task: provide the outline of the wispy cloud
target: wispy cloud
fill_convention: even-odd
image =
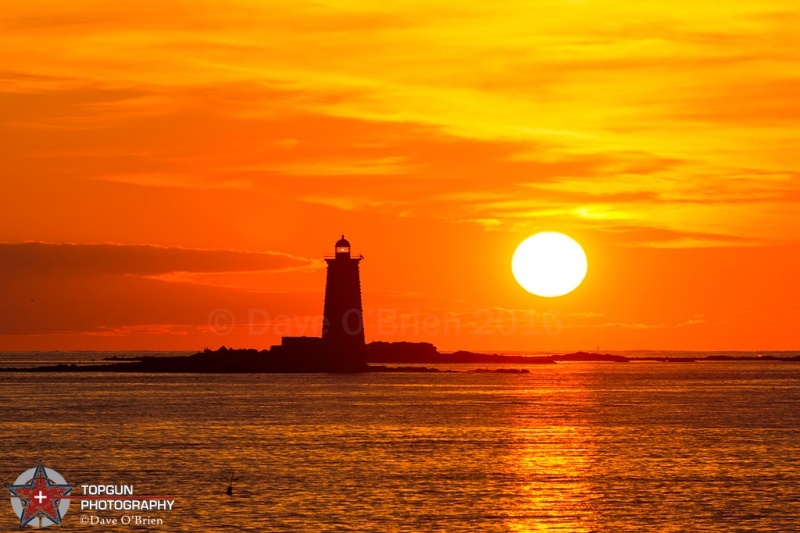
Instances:
[[[224,250],[204,250],[162,247],[149,245],[93,244],[58,244],[35,242],[0,243],[0,271],[5,275],[17,275],[32,276],[44,274],[63,277],[75,275],[83,276],[124,275],[152,276],[174,273],[217,273],[251,271],[271,271],[320,267],[320,262],[293,256],[289,254],[276,252],[255,252]]]

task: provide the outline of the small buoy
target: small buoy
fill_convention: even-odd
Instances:
[[[229,496],[232,496],[232,491],[233,489],[232,484],[234,476],[234,474],[232,471],[229,483],[229,485],[226,490],[226,494]]]

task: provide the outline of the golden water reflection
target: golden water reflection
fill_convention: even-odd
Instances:
[[[505,524],[507,530],[515,532],[556,531],[588,532],[597,530],[597,515],[593,502],[598,496],[596,488],[590,481],[596,450],[591,417],[593,397],[583,382],[585,377],[577,376],[568,383],[563,383],[555,389],[520,390],[515,410],[512,415],[515,445],[509,460],[520,479],[518,501]]]
[[[41,387],[38,376],[0,374],[0,383],[9,398],[21,398],[0,415],[0,478],[9,483],[41,458],[73,483],[101,482],[134,484],[138,493],[165,492],[176,496],[176,509],[156,531],[305,531],[482,532],[562,531],[614,533],[648,531],[789,531],[800,519],[800,449],[796,445],[800,424],[800,367],[754,365],[555,365],[531,369],[531,374],[429,374],[206,376],[81,374],[53,376]],[[0,514],[0,528],[14,528],[14,516],[9,509]],[[233,498],[224,494],[231,472],[236,472]],[[69,527],[79,527],[80,510],[70,510]]]

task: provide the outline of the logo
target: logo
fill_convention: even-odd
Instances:
[[[9,486],[12,507],[19,520],[19,530],[26,526],[42,528],[54,525],[62,525],[62,521],[69,508],[71,500],[77,500],[80,507],[79,522],[85,525],[163,525],[164,521],[158,514],[163,511],[171,511],[175,503],[175,496],[151,495],[135,495],[133,485],[91,484],[68,484],[62,475],[50,468],[46,468],[40,461],[37,466],[22,473],[16,480],[14,484]],[[71,494],[73,487],[80,487],[82,492],[78,494]],[[155,517],[149,513],[156,513]]]
[[[27,525],[39,528],[47,527],[53,525],[60,525],[70,505],[69,494],[73,487],[55,470],[44,467],[40,462],[36,467],[23,472],[9,488],[11,495],[11,504],[14,511],[20,521],[19,526],[21,528]]]

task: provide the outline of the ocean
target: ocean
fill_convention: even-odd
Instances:
[[[140,512],[80,510],[81,501],[73,501],[63,520],[64,530],[245,531],[481,532],[550,531],[581,532],[796,531],[800,517],[800,362],[568,363],[529,366],[530,374],[436,373],[197,375],[80,373],[64,374],[0,373],[5,402],[0,418],[1,480],[5,486],[39,462],[61,474],[79,495],[82,485],[132,485],[135,495],[171,496],[175,501],[173,510]],[[89,352],[53,352],[37,354],[1,354],[3,367],[25,362],[77,362],[115,355]],[[0,504],[0,528],[10,530],[20,524],[11,506]],[[126,517],[133,522],[124,526],[92,525],[92,520]],[[488,365],[438,365],[444,369],[464,371]],[[135,525],[136,516],[154,523]],[[225,494],[232,475],[232,495]]]

